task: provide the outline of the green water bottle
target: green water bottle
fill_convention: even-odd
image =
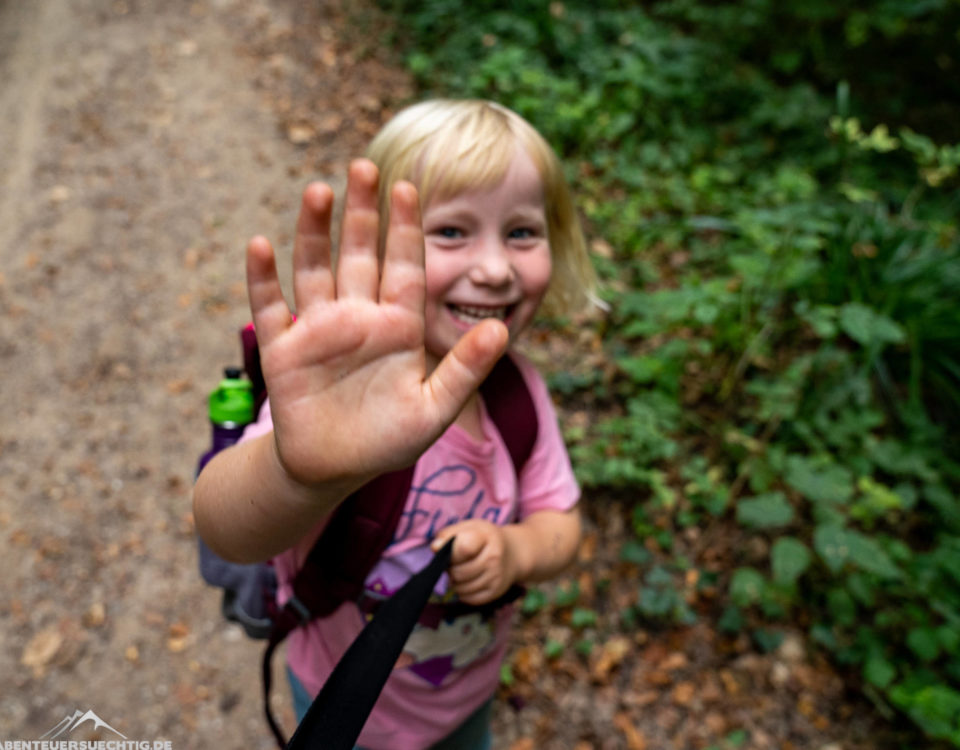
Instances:
[[[224,369],[224,377],[210,394],[208,404],[208,413],[212,429],[211,448],[201,457],[198,467],[198,473],[217,452],[236,443],[242,435],[244,428],[254,420],[254,399],[251,381],[244,378],[241,368],[229,367]]]

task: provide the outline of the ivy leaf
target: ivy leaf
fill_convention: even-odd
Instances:
[[[565,647],[563,643],[557,640],[550,639],[544,644],[543,651],[547,659],[552,661],[558,658],[563,654]]]
[[[845,468],[836,464],[802,456],[795,455],[788,458],[785,479],[790,486],[813,502],[831,502],[841,504],[848,502],[854,492],[853,474]]]
[[[943,625],[937,629],[937,636],[940,644],[946,652],[953,654],[957,653],[960,643],[960,629],[947,625]]]
[[[771,653],[781,646],[784,640],[784,633],[766,628],[759,628],[753,632],[752,637],[757,646],[765,653]]]
[[[793,585],[808,568],[812,560],[812,555],[807,546],[797,539],[792,537],[783,537],[776,540],[771,548],[771,562],[774,580],[780,584]]]
[[[730,605],[726,608],[717,622],[719,628],[722,632],[729,633],[738,633],[744,626],[746,621],[738,607]]]
[[[902,343],[907,338],[903,328],[892,319],[861,303],[852,302],[844,305],[840,308],[839,323],[842,330],[851,338],[865,347],[876,345],[897,344]]]
[[[530,588],[525,596],[521,606],[521,611],[526,615],[532,615],[543,609],[547,603],[547,595],[541,590],[537,588]]]
[[[895,579],[900,578],[902,574],[899,568],[876,540],[853,530],[847,530],[846,532],[851,551],[850,556],[851,562],[861,569],[874,574],[881,578]]]
[[[834,573],[838,573],[848,562],[863,570],[883,578],[899,578],[902,573],[877,541],[853,530],[831,523],[819,525],[814,533],[814,547],[829,569]]]
[[[730,587],[730,597],[732,602],[739,607],[746,607],[760,600],[766,585],[766,581],[763,575],[754,568],[744,567],[736,570],[731,578]]]
[[[663,370],[663,363],[661,359],[651,356],[635,356],[631,357],[625,357],[617,359],[617,364],[628,376],[634,382],[640,384],[646,384],[652,382],[660,375]]]
[[[638,566],[642,566],[649,562],[652,556],[650,552],[637,540],[629,540],[621,547],[620,559]]]
[[[896,669],[890,662],[878,654],[875,654],[868,658],[863,667],[863,676],[865,680],[874,686],[880,689],[886,688],[896,676]]]
[[[906,642],[909,648],[922,660],[926,662],[931,662],[940,654],[941,646],[936,629],[931,628],[921,627],[911,628],[907,635]]]
[[[908,711],[912,719],[926,732],[931,736],[951,739],[955,745],[960,739],[960,732],[956,728],[956,718],[960,709],[960,692],[946,685],[930,685],[919,687],[904,680],[889,690],[888,694],[893,703],[902,710]]]
[[[777,491],[741,500],[737,503],[737,520],[745,525],[757,528],[773,528],[787,525],[794,519],[794,510],[782,492]]]
[[[814,532],[814,547],[831,572],[838,573],[848,561],[850,553],[845,531],[842,527],[831,524],[825,524],[816,528]]]
[[[597,613],[591,609],[576,607],[573,611],[571,617],[571,624],[574,628],[579,629],[590,627],[596,624],[597,620]]]
[[[577,581],[572,581],[565,587],[559,587],[554,594],[554,603],[557,607],[562,608],[572,607],[577,601],[580,595],[580,589]]]

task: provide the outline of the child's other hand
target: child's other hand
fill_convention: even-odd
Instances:
[[[431,544],[432,549],[439,550],[451,536],[455,536],[449,570],[450,581],[455,592],[464,603],[475,605],[481,605],[494,600],[504,593],[517,579],[517,559],[505,528],[484,520],[472,519],[454,524],[442,530]]]
[[[282,294],[272,247],[263,236],[250,240],[247,252],[248,291],[272,410],[276,455],[285,473],[304,487],[336,482],[358,486],[372,476],[413,463],[452,421],[507,346],[507,331],[500,321],[484,321],[467,332],[427,378],[424,345],[424,307],[425,285],[423,240],[417,191],[411,183],[396,183],[391,194],[391,213],[382,265],[378,258],[377,168],[370,161],[360,160],[351,163],[337,268],[332,270],[330,233],[333,193],[327,185],[313,183],[304,190],[293,252],[293,288],[297,318],[295,322]]]

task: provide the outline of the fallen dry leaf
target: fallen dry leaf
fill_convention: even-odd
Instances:
[[[740,685],[738,681],[731,671],[727,670],[720,670],[720,677],[727,695],[737,695],[740,691]]]
[[[616,636],[605,642],[602,647],[598,658],[591,671],[594,682],[601,683],[607,682],[611,673],[626,657],[631,651],[632,645],[629,639],[623,636]]]
[[[637,693],[635,692],[630,692],[622,696],[622,702],[626,705],[633,707],[643,707],[648,706],[656,702],[660,699],[661,695],[660,691],[656,690],[649,690]]]
[[[806,694],[802,694],[797,701],[796,707],[798,712],[806,718],[811,719],[816,715],[816,711],[813,696]]]
[[[578,561],[581,563],[589,563],[595,558],[597,549],[598,537],[597,532],[590,532],[584,536],[578,551]]]
[[[48,195],[49,200],[54,203],[61,203],[69,200],[72,196],[72,191],[67,185],[57,185],[49,190]]]
[[[190,248],[184,252],[183,263],[184,267],[188,270],[195,270],[199,263],[199,252],[197,248]]]
[[[35,677],[41,677],[49,664],[56,655],[63,643],[63,636],[56,627],[49,627],[39,632],[27,643],[21,656],[21,664],[31,668]]]
[[[620,712],[614,718],[614,725],[623,733],[629,750],[646,750],[647,746],[646,739],[634,725],[629,717],[626,713]]]
[[[650,685],[659,686],[665,686],[671,684],[673,681],[673,677],[668,672],[661,670],[654,670],[646,674],[646,680]]]
[[[677,704],[683,706],[687,706],[691,703],[696,692],[696,686],[691,682],[681,682],[676,685],[673,690],[671,696],[672,700]]]
[[[187,638],[169,638],[167,642],[167,648],[172,653],[179,653],[183,651],[187,648]]]
[[[595,238],[590,243],[590,249],[593,254],[606,259],[613,258],[614,254],[613,247],[605,240],[601,238]]]
[[[180,378],[168,381],[165,385],[168,392],[172,395],[176,395],[184,393],[190,390],[193,384],[191,379],[187,378]]]
[[[91,628],[103,625],[106,619],[106,612],[105,605],[101,602],[94,602],[83,615],[82,622],[85,627]]]
[[[513,658],[513,667],[517,676],[521,679],[528,681],[533,681],[542,667],[543,663],[543,653],[542,648],[538,645],[531,645],[519,648]]]
[[[173,690],[173,694],[179,703],[181,707],[188,707],[196,704],[200,699],[192,684],[188,683],[178,683]]]
[[[722,736],[727,730],[728,726],[728,722],[725,716],[721,713],[717,711],[711,711],[706,714],[703,719],[704,725],[710,732],[714,736]]]
[[[290,126],[287,131],[287,136],[291,143],[298,145],[305,145],[311,142],[317,133],[311,126],[302,124],[296,124]]]
[[[660,662],[659,668],[668,671],[676,671],[687,667],[689,663],[687,656],[681,652],[673,652]]]

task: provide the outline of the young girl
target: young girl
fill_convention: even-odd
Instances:
[[[383,599],[421,568],[446,538],[455,535],[451,566],[434,597],[479,605],[498,599],[515,582],[533,582],[554,576],[573,560],[579,541],[578,490],[544,383],[526,359],[510,352],[530,392],[538,417],[537,440],[519,476],[476,388],[542,306],[555,313],[585,306],[593,275],[560,163],[543,138],[517,114],[487,101],[440,101],[417,104],[397,114],[372,141],[367,159],[351,163],[337,263],[331,269],[331,189],[318,183],[306,187],[296,230],[293,264],[296,319],[283,299],[271,245],[261,236],[250,241],[247,252],[248,291],[270,400],[239,445],[218,454],[201,473],[195,489],[194,507],[198,533],[223,557],[241,562],[274,558],[283,596],[334,507],[376,475],[416,463],[411,489],[395,537],[367,579],[365,598]],[[368,749],[490,748],[489,711],[507,641],[510,606],[489,615],[475,612],[451,621],[416,626],[359,739]],[[295,630],[288,640],[289,673],[300,715],[366,621],[364,601],[343,603],[332,615]]]

